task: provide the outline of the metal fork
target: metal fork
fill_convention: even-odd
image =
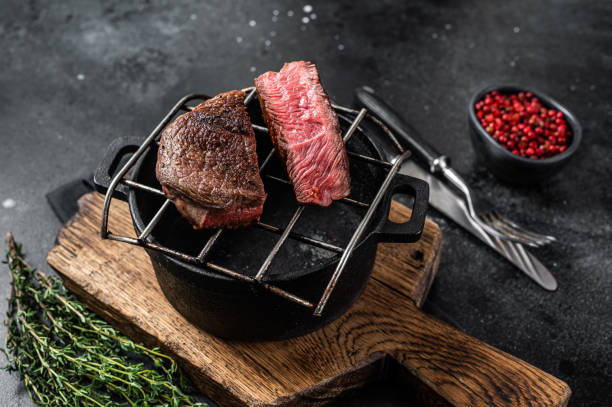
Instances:
[[[401,173],[417,177],[427,181],[430,186],[430,204],[446,216],[481,240],[517,267],[546,290],[554,291],[557,287],[557,282],[549,270],[532,254],[521,244],[514,241],[501,239],[488,233],[481,227],[477,220],[471,216],[464,198],[457,193],[455,189],[439,178],[411,160],[403,164]]]
[[[474,207],[474,201],[472,192],[463,179],[458,173],[448,166],[445,159],[439,165],[438,171],[456,188],[463,194],[468,210],[473,220],[483,229],[488,233],[496,237],[506,240],[510,240],[515,242],[533,247],[540,247],[550,243],[556,241],[555,237],[534,232],[528,230],[511,221],[500,214],[495,209],[478,215]]]

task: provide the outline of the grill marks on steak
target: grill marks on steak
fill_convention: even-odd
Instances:
[[[200,104],[192,111],[180,116],[164,130],[160,140],[156,169],[156,175],[166,196],[174,202],[178,210],[196,229],[225,227],[230,228],[244,226],[259,220],[263,210],[263,205],[266,197],[258,166],[255,137],[248,114],[244,105],[245,92],[239,91],[230,91],[219,95]]]
[[[279,72],[267,72],[256,78],[255,82],[261,106],[273,143],[284,161],[298,201],[302,203],[310,203],[328,207],[332,201],[348,196],[350,192],[350,178],[348,160],[337,116],[320,82],[319,76],[314,64],[302,60],[285,64]]]

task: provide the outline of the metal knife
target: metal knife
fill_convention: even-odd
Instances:
[[[430,204],[506,258],[541,286],[546,289],[552,291],[557,290],[557,283],[555,279],[545,266],[519,243],[514,241],[503,239],[484,228],[480,222],[475,221],[472,213],[464,198],[457,193],[436,176],[443,175],[456,185],[455,180],[463,181],[455,171],[450,169],[449,160],[444,156],[438,153],[432,146],[420,139],[416,131],[405,122],[369,89],[360,88],[355,91],[358,102],[367,108],[398,134],[400,139],[415,153],[416,157],[429,166],[429,170],[424,169],[411,160],[404,163],[400,172],[420,178],[428,182],[430,186]]]

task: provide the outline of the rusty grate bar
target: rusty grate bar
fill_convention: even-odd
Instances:
[[[161,219],[165,211],[172,202],[170,199],[166,199],[165,201],[148,224],[147,225],[138,238],[138,240],[143,241],[146,239],[153,229]]]
[[[260,281],[271,264],[274,258],[284,243],[306,207],[300,205],[296,210],[293,215],[290,221],[270,252],[261,266],[258,272],[255,277],[255,280]]]
[[[297,233],[293,232],[289,233],[289,237],[295,240],[303,242],[332,252],[340,253],[344,252],[342,248],[332,244],[316,239],[305,236]],[[284,231],[284,229],[260,222],[258,222],[255,226],[267,231],[278,234],[282,234]]]
[[[209,238],[197,257],[198,261],[203,262],[207,255],[209,253],[213,246],[219,238],[221,236],[223,229],[217,229],[215,233]]]
[[[140,183],[127,179],[122,179],[121,182],[122,183],[129,186],[145,191],[162,196],[166,196],[165,195],[162,191]]]
[[[343,198],[339,200],[338,201],[350,204],[351,205],[363,208],[368,208],[369,204],[361,202],[360,201],[349,198]],[[264,176],[267,178],[286,185],[291,185],[291,182],[285,179],[271,175],[268,174]]]
[[[359,112],[358,114],[351,124],[343,138],[343,142],[346,144],[350,139],[353,135],[358,126],[366,115],[367,111],[364,107]]]
[[[244,104],[247,105],[253,100],[256,94],[256,89],[253,87],[248,93],[246,97],[245,96]],[[242,90],[246,92],[246,89],[244,89]]]
[[[313,304],[280,288],[270,284],[265,283],[261,283],[263,287],[271,292],[287,299],[295,302],[308,308],[312,308],[315,306]],[[221,266],[211,263],[206,263],[206,266],[214,270],[222,273],[231,277],[251,283],[256,282],[253,278],[243,275],[225,267]]]
[[[368,163],[380,166],[387,168],[391,168],[393,166],[391,163],[360,154],[352,152],[347,152],[348,156],[362,161],[368,162]]]

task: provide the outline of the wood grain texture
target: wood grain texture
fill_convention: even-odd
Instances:
[[[408,393],[424,395],[422,402],[438,405],[467,406],[565,406],[571,391],[564,382],[516,358],[468,336],[420,311],[417,306],[425,297],[436,271],[441,241],[439,229],[432,221],[427,223],[423,239],[414,245],[380,245],[372,280],[362,296],[350,310],[333,323],[308,335],[283,341],[250,343],[220,340],[207,334],[190,324],[172,308],[160,291],[148,257],[143,249],[120,243],[101,240],[98,235],[102,198],[93,192],[80,200],[80,213],[61,230],[58,245],[49,253],[48,261],[64,278],[67,286],[95,311],[127,335],[150,345],[159,346],[174,357],[192,378],[196,386],[219,404],[226,406],[316,406],[325,404],[341,394],[391,374],[405,385]],[[114,202],[109,229],[117,233],[134,234],[126,203]],[[405,208],[394,204],[394,216],[409,216]]]

